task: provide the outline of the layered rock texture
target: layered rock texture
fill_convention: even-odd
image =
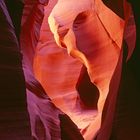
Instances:
[[[132,2],[131,4],[124,0],[76,0],[33,0],[15,1],[15,3],[19,2],[18,13],[22,16],[22,20],[16,18],[17,13],[10,1],[6,1],[0,0],[0,17],[1,23],[0,32],[0,42],[1,56],[0,88],[3,102],[0,103],[2,106],[2,115],[6,116],[4,110],[9,114],[9,106],[15,108],[14,104],[20,109],[19,114],[19,120],[23,119],[25,120],[15,123],[22,127],[30,121],[30,125],[26,125],[24,132],[29,132],[14,139],[10,140],[27,140],[31,137],[35,140],[116,140],[139,140],[138,130],[140,130],[139,119],[140,112],[138,108],[139,104],[139,96],[140,90],[138,85],[139,81],[139,73],[136,67],[139,59],[139,17],[137,7],[138,4]],[[0,115],[1,122],[5,121],[2,126],[0,124],[0,138],[7,140],[4,130],[8,128],[5,123],[10,120],[5,120]],[[13,136],[16,129],[13,127]],[[17,131],[18,135],[23,131]],[[23,108],[25,113],[21,113]],[[17,112],[13,109],[13,113]],[[10,122],[14,122],[13,118]],[[31,128],[31,134],[29,133]],[[26,136],[29,138],[24,138]]]

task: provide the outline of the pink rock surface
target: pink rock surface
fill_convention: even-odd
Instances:
[[[40,27],[42,23],[43,15],[44,15],[43,10],[45,3],[36,2],[32,3],[27,1],[27,4],[25,1],[25,6],[24,8],[22,21],[21,40],[21,48],[23,55],[23,69],[24,71],[27,90],[27,98],[28,108],[30,119],[32,135],[35,140],[41,140],[39,139],[50,140],[58,140],[73,139],[74,137],[78,137],[77,139],[81,140],[83,139],[75,124],[69,119],[67,115],[66,115],[55,106],[50,99],[42,86],[39,82],[34,75],[33,64],[34,59],[36,51],[36,46],[38,42],[39,37]],[[66,128],[67,124],[72,129],[71,133],[68,133],[68,129]],[[67,139],[66,137],[65,135],[67,135]]]

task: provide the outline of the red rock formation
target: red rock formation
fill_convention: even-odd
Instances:
[[[49,24],[52,32],[53,32],[57,45],[61,47],[67,48],[68,53],[75,58],[85,65],[88,71],[91,80],[94,85],[98,88],[100,96],[98,102],[98,112],[96,117],[91,122],[87,122],[88,127],[84,126],[83,125],[81,129],[85,132],[83,134],[86,139],[92,139],[98,130],[100,126],[100,122],[102,111],[103,105],[109,90],[109,87],[111,79],[117,64],[120,53],[122,42],[124,26],[124,21],[118,16],[109,9],[100,1],[95,1],[92,3],[89,1],[78,1],[76,5],[71,1],[65,2],[67,1],[60,0],[55,6],[52,11],[49,17]],[[90,113],[85,111],[84,115],[88,118],[90,115]],[[82,122],[81,120],[80,124],[76,123],[79,127]],[[61,101],[59,104],[61,105]],[[83,114],[80,115],[83,116]]]
[[[139,48],[134,46],[136,38],[136,46],[139,46],[139,26],[137,6],[132,1],[132,7],[134,14],[136,25],[136,35],[133,15],[132,17],[130,6],[126,1],[116,0],[103,0],[77,0],[75,5],[75,0],[36,0],[34,1],[24,0],[25,5],[22,20],[20,41],[21,49],[23,56],[23,67],[27,92],[27,101],[33,139],[38,140],[42,139],[47,140],[84,140],[89,140],[93,139],[102,140],[132,140],[133,138],[140,139],[138,135],[140,112],[137,108],[139,105],[139,73],[136,67],[137,66]],[[0,95],[2,100],[0,104],[2,107],[0,110],[0,139],[9,140],[9,138],[14,140],[19,138],[30,139],[30,131],[28,125],[23,131],[24,137],[20,130],[28,121],[26,109],[25,88],[21,62],[21,56],[17,38],[20,32],[20,20],[14,16],[19,14],[11,5],[17,4],[17,0],[13,2],[0,0],[0,50],[0,61],[1,65],[0,78],[0,89],[3,94]],[[126,44],[122,46],[123,34]],[[22,7],[18,7],[20,15]],[[7,114],[11,115],[10,122]],[[11,128],[7,127],[7,121]],[[15,125],[16,118],[18,120]]]

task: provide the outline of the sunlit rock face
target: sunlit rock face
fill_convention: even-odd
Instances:
[[[75,86],[77,82],[80,72],[81,67],[82,65],[78,60],[74,59],[68,55],[66,49],[63,49],[59,48],[55,42],[53,35],[50,30],[48,23],[48,15],[49,17],[51,11],[55,5],[57,1],[51,1],[50,0],[47,6],[45,6],[44,15],[44,17],[41,28],[39,41],[37,45],[36,54],[34,60],[34,70],[35,74],[38,79],[42,84],[52,101],[60,108],[65,112],[70,115],[73,113],[73,110],[76,110],[75,112],[77,112],[76,103],[77,97],[77,91],[75,90]]]
[[[87,69],[90,78],[92,83],[98,88],[99,92],[98,108],[98,112],[91,116],[97,116],[93,118],[88,116],[90,116],[90,112],[86,112],[84,113],[87,118],[89,117],[91,120],[90,122],[81,120],[81,121],[78,125],[80,129],[81,126],[81,131],[82,133],[85,127],[86,129],[83,134],[86,139],[91,139],[91,133],[93,137],[96,133],[100,126],[100,117],[105,99],[109,90],[109,86],[112,75],[116,67],[120,53],[122,41],[124,24],[123,20],[109,9],[100,1],[94,1],[92,4],[91,1],[78,1],[76,5],[73,1],[66,2],[68,1],[58,1],[58,2],[53,9],[49,17],[49,21],[50,28],[54,35],[55,40],[60,49],[66,48],[69,54],[84,65]],[[87,94],[93,94],[90,90]],[[87,124],[80,126],[83,122]],[[77,65],[72,64],[74,68]],[[81,116],[85,116],[82,113]],[[74,121],[74,117],[70,117],[73,119]],[[61,102],[58,104],[62,105]],[[93,132],[90,133],[91,129]],[[62,95],[60,93],[59,97]],[[94,109],[89,110],[93,111]]]
[[[112,77],[116,72],[119,76],[121,75],[122,53],[122,43],[125,21],[110,9],[103,4],[101,0],[89,1],[91,0],[77,0],[76,5],[74,0],[51,0],[47,1],[35,1],[33,2],[25,1],[25,5],[22,23],[21,44],[23,55],[23,64],[27,86],[30,91],[27,91],[28,95],[28,102],[32,128],[32,133],[35,138],[39,139],[39,137],[56,140],[61,138],[60,133],[60,129],[59,115],[63,113],[58,109],[60,109],[72,119],[79,129],[85,140],[90,140],[94,138],[100,128],[102,111],[106,98],[109,92],[117,95],[117,91],[120,79],[120,76],[111,86],[114,86],[114,91],[110,91],[110,86]],[[53,131],[54,131],[48,121],[50,120],[55,123],[56,136],[52,135]],[[36,127],[37,129],[36,120],[43,130],[37,134]],[[52,110],[51,106],[54,104],[56,105]],[[51,116],[47,115],[50,113]],[[117,67],[119,63],[119,68]],[[33,93],[37,95],[36,97]],[[45,89],[45,91],[41,88]]]

